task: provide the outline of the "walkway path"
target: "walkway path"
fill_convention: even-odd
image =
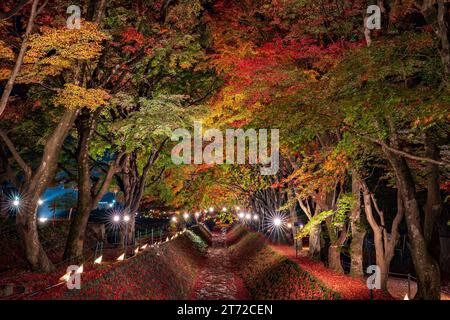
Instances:
[[[199,274],[198,273],[196,284],[191,295],[191,299],[196,300],[245,300],[250,299],[250,295],[244,286],[241,278],[236,273],[233,267],[226,244],[226,235],[214,233],[212,246],[208,248],[205,265]]]

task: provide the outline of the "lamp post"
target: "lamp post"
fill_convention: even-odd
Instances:
[[[253,220],[256,222],[257,226],[257,231],[259,231],[260,227],[260,225],[259,216],[256,214],[253,215]]]
[[[123,219],[124,219],[125,224],[126,228],[125,233],[125,255],[127,254],[128,238],[128,222],[130,221],[130,217],[129,215],[125,215]]]

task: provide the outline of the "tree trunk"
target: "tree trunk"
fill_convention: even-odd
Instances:
[[[55,269],[54,268],[53,265],[44,251],[39,239],[38,231],[36,223],[37,223],[36,210],[32,215],[31,212],[24,213],[19,213],[16,218],[16,222],[18,234],[22,244],[26,259],[32,271],[38,271],[49,272]]]
[[[443,205],[440,190],[440,173],[438,165],[431,163],[427,163],[427,200],[425,209],[424,230],[424,235],[427,246],[430,253],[435,260],[439,262],[440,256],[440,240],[438,227],[438,223],[442,210]],[[426,156],[435,160],[439,160],[439,150],[430,133],[427,133],[425,137],[425,144]]]
[[[123,153],[119,154],[115,161],[111,161],[109,168],[105,175],[103,182],[99,186],[91,182],[91,170],[89,152],[90,141],[95,130],[96,124],[96,120],[100,112],[100,108],[93,113],[88,110],[84,110],[77,122],[77,129],[79,137],[77,151],[78,190],[77,205],[78,210],[71,223],[64,254],[64,258],[77,262],[83,260],[83,251],[85,235],[88,222],[91,211],[97,207],[98,203],[106,193],[113,177],[116,172],[122,157]]]
[[[336,244],[332,244],[329,248],[328,257],[328,267],[333,270],[339,273],[344,273],[344,271],[341,263],[340,254],[340,250],[341,246]]]
[[[344,226],[344,229],[340,231],[339,237],[332,242],[329,248],[328,257],[329,268],[339,273],[344,273],[344,270],[341,262],[340,251],[342,246],[347,238],[347,231]]]
[[[91,127],[91,122],[94,122],[90,113],[85,111],[83,113],[77,121],[78,140],[77,155],[78,186],[77,209],[77,213],[71,223],[64,254],[64,258],[76,262],[82,261],[83,255],[83,250],[85,233],[90,213],[93,207],[91,196],[91,177],[89,155],[89,140],[90,142],[92,132]]]
[[[416,197],[414,181],[408,166],[404,158],[384,148],[383,150],[394,169],[399,185],[398,187],[404,202],[405,210],[405,216],[407,224],[410,243],[412,248],[411,252],[418,280],[418,292],[416,296],[417,299],[440,299],[440,271],[438,262],[433,258],[428,250],[426,240],[424,236],[420,222],[420,211],[418,202]]]
[[[27,204],[23,206],[23,210],[20,210],[16,217],[16,221],[19,235],[21,238],[26,256],[32,270],[38,270],[47,272],[53,270],[53,267],[41,246],[39,240],[36,221],[37,219],[37,209],[39,199],[44,192],[55,173],[60,152],[63,143],[76,118],[78,110],[67,109],[64,113],[60,121],[45,145],[41,162],[36,172],[31,178],[26,188],[23,193],[25,197]]]
[[[376,260],[376,264],[380,269],[381,285],[380,289],[382,290],[387,291],[388,269],[384,254],[384,248],[382,228],[376,222],[373,214],[371,196],[367,187],[363,184],[363,198],[365,213],[374,233],[374,240]]]
[[[354,199],[354,202],[350,217],[351,237],[351,243],[350,247],[351,257],[351,262],[350,275],[357,277],[361,277],[364,276],[363,263],[363,248],[364,240],[366,233],[364,229],[361,224],[361,186],[359,178],[355,170],[352,174],[352,191]]]
[[[319,261],[321,257],[320,253],[321,249],[320,239],[321,235],[321,224],[319,224],[312,227],[311,226],[309,237],[309,257],[314,260]]]

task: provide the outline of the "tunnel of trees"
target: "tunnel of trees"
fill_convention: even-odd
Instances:
[[[450,275],[450,235],[449,192],[450,145],[449,140],[450,98],[450,4],[443,1],[402,1],[198,0],[83,0],[74,9],[70,0],[5,0],[0,3],[0,192],[2,226],[12,222],[20,246],[19,255],[25,259],[30,272],[53,272],[61,261],[83,262],[89,222],[106,195],[114,192],[121,207],[121,214],[131,217],[126,230],[120,230],[120,238],[130,241],[137,231],[136,214],[163,211],[182,220],[183,212],[196,213],[206,220],[208,208],[240,207],[257,216],[266,227],[277,216],[291,227],[284,230],[284,242],[307,239],[307,255],[313,261],[320,261],[335,272],[362,279],[370,263],[380,267],[381,290],[387,291],[389,275],[399,247],[408,257],[398,269],[407,269],[417,280],[417,299],[441,299],[441,287]],[[279,169],[275,175],[261,175],[261,164],[207,164],[175,165],[170,154],[176,144],[171,133],[180,127],[192,131],[195,121],[201,121],[205,129],[279,129]],[[42,242],[39,214],[44,192],[59,185],[77,191],[70,205],[71,217],[58,259],[51,257]],[[269,227],[254,228],[270,237]],[[237,208],[227,224],[239,218]],[[225,212],[218,220],[227,219]],[[380,27],[376,26],[378,12]]]

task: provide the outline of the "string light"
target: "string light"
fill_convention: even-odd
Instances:
[[[39,206],[43,204],[44,202],[41,198],[40,200],[39,198],[38,203]]]
[[[124,253],[118,257],[117,260],[118,261],[123,261],[125,256],[125,253]]]
[[[101,264],[102,260],[102,256],[98,257],[94,262],[94,264]]]
[[[212,212],[210,213],[214,212],[214,208],[212,207],[210,207],[209,210],[209,212]]]
[[[13,202],[13,206],[18,207],[20,205],[20,201],[18,197],[16,196],[13,201],[12,204]]]
[[[130,216],[129,215],[125,215],[123,219],[124,219],[125,222],[129,222],[130,220]]]
[[[257,214],[256,213],[253,217],[254,220],[258,220],[259,218]]]
[[[241,219],[245,218],[244,217],[244,213],[240,212],[239,214],[238,212],[238,217]]]

